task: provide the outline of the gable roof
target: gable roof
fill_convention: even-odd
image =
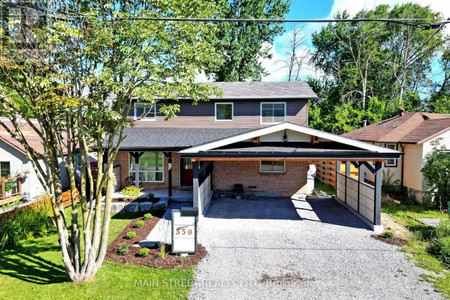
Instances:
[[[386,120],[381,121],[355,130],[341,135],[343,136],[364,141],[391,143],[410,143],[421,144],[434,137],[450,129],[450,116],[448,115],[420,112],[413,112],[409,113],[406,113],[402,116],[398,115]]]
[[[400,154],[400,152],[395,150],[390,149],[371,144],[345,137],[303,126],[287,122],[283,123],[260,129],[253,130],[215,141],[202,144],[180,151],[180,154],[192,154],[211,150],[250,139],[285,130],[291,130],[330,141],[343,144],[372,152],[390,154]]]
[[[42,140],[36,133],[29,124],[25,121],[20,121],[19,125],[24,135],[26,140],[30,146],[32,148],[40,154],[44,154],[44,147],[42,143]],[[0,126],[0,141],[1,141],[22,153],[27,154],[21,143],[19,142],[10,135],[3,126]],[[8,118],[2,118],[2,122],[3,122],[12,130],[14,130],[12,124]],[[39,129],[39,123],[32,121],[35,126]]]
[[[223,92],[223,97],[212,97],[209,99],[297,99],[304,98],[302,99],[317,98],[317,96],[307,83],[302,81],[293,81],[289,82],[215,82],[209,83],[214,87],[220,88]]]

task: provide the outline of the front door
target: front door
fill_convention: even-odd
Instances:
[[[181,158],[180,162],[181,166],[181,186],[192,186],[193,180],[193,167],[192,162],[190,158]]]

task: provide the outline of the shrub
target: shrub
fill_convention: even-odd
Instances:
[[[159,246],[159,257],[162,259],[166,258],[167,254],[166,249],[166,244],[161,242]]]
[[[153,218],[153,217],[151,213],[148,213],[144,215],[144,220],[148,220]]]
[[[440,224],[434,229],[434,237],[438,239],[445,237],[450,236],[450,220],[441,220]]]
[[[399,185],[400,181],[397,179],[398,180],[393,180],[394,173],[391,174],[390,170],[389,169],[386,171],[382,171],[383,176],[382,177],[382,190],[383,194],[385,194],[392,195],[395,191],[396,187]]]
[[[147,257],[149,254],[149,249],[147,248],[143,248],[139,250],[138,255],[139,256],[143,257]]]
[[[434,240],[429,249],[429,251],[433,254],[441,261],[447,266],[450,266],[450,236],[448,236],[443,238]]]
[[[136,237],[136,233],[132,231],[128,232],[127,231],[126,238],[128,239],[132,239]]]
[[[11,216],[0,221],[0,249],[6,246],[15,246],[22,240],[29,240],[34,237],[45,236],[52,227],[53,229],[53,224],[49,220],[49,216],[51,216],[50,208],[44,208],[36,210],[29,208],[20,209],[17,214]]]
[[[134,186],[128,186],[130,187],[126,187],[122,190],[122,194],[127,198],[134,200],[138,198],[142,189],[143,188],[138,188]]]
[[[136,222],[135,225],[136,228],[141,228],[145,225],[144,221],[140,220]]]
[[[384,232],[383,232],[382,236],[387,239],[390,238],[394,238],[395,234],[394,232],[390,231],[386,231]]]
[[[129,253],[129,249],[126,243],[123,243],[119,244],[119,250],[116,252],[120,255],[127,255],[125,254]]]

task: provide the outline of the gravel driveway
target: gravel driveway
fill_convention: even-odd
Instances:
[[[369,299],[435,299],[442,298],[433,289],[431,284],[421,280],[420,275],[425,271],[413,265],[399,249],[371,238],[372,233],[361,221],[332,199],[315,197],[304,201],[295,201],[285,198],[268,198],[252,200],[219,199],[212,202],[207,215],[200,223],[199,240],[208,250],[208,255],[198,266],[195,271],[195,281],[190,295],[191,299]]]

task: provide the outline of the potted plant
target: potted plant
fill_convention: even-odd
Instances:
[[[10,181],[6,181],[5,184],[5,191],[6,195],[11,195],[14,188],[14,182]]]

